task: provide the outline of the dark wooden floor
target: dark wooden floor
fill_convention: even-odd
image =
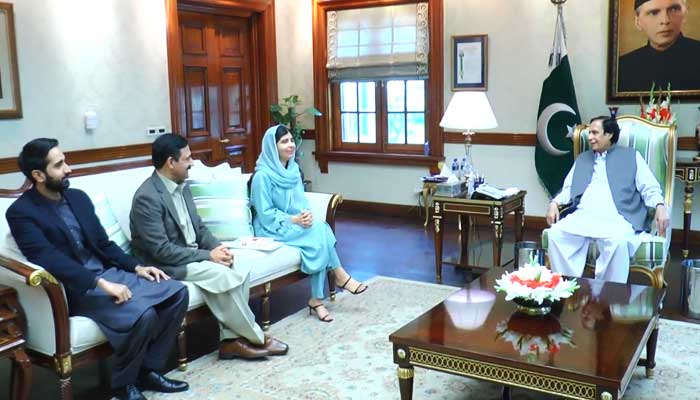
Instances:
[[[435,273],[432,229],[424,229],[422,223],[417,217],[410,219],[339,213],[336,227],[339,255],[345,266],[357,279],[363,280],[379,275],[429,282],[435,282]],[[74,371],[72,379],[77,400],[110,399],[108,371],[110,366],[107,361],[101,365],[97,363]],[[303,308],[307,301],[309,293],[308,279],[271,295],[273,323]],[[218,336],[217,324],[212,320],[195,325],[187,330],[189,358],[194,359],[210,352],[216,348]],[[679,311],[680,269],[680,247],[674,244],[671,251],[673,261],[666,275],[668,289],[662,314],[666,318],[684,320]],[[470,253],[472,263],[488,267],[492,263],[490,232],[485,226],[473,232],[470,242]],[[52,371],[34,366],[33,400],[58,399],[57,381]],[[475,273],[445,264],[443,268],[443,284],[460,286],[472,280]],[[455,253],[458,248],[458,236],[455,221],[448,221],[445,233],[445,254]],[[10,373],[9,362],[3,359],[0,363],[0,399],[7,399]],[[510,260],[513,256],[513,227],[506,227],[504,234],[503,260]],[[525,240],[538,241],[540,232],[525,230]],[[251,305],[256,314],[260,316],[259,301],[253,300]],[[700,245],[691,249],[691,256],[700,256]],[[174,368],[175,362],[173,357],[169,364]],[[700,323],[696,320],[686,319],[691,322]]]

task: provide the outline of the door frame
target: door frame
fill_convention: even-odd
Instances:
[[[270,104],[278,102],[278,95],[274,0],[165,0],[166,15],[167,46],[171,120],[172,132],[183,135],[182,128],[186,126],[184,71],[182,67],[181,38],[178,14],[179,10],[221,15],[227,15],[248,18],[251,25],[251,74],[254,90],[252,102],[254,112],[252,116],[253,128],[253,142],[244,166],[246,170],[252,171],[255,159],[261,150],[262,137],[266,128],[272,125],[271,115],[268,111]],[[194,154],[207,158],[207,153],[211,155],[213,149],[201,148],[212,146],[195,140],[192,144]]]

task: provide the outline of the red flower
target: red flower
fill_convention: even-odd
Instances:
[[[517,283],[527,287],[531,289],[535,289],[541,287],[549,288],[553,288],[557,286],[561,279],[561,275],[557,274],[552,274],[552,277],[550,281],[541,281],[534,279],[523,279],[514,274],[510,274],[510,279],[511,283]]]
[[[652,108],[650,112],[647,114],[651,120],[657,119],[656,118],[656,108]]]
[[[556,344],[552,343],[548,345],[548,351],[553,354],[557,354],[559,352],[560,348]]]

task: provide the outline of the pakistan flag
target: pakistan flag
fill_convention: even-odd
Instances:
[[[576,125],[581,123],[564,37],[563,20],[560,13],[557,23],[554,49],[550,57],[550,66],[553,61],[555,66],[543,83],[538,110],[537,129],[537,142],[535,152],[535,163],[537,172],[550,197],[554,197],[560,190],[566,176],[573,164],[573,131]]]

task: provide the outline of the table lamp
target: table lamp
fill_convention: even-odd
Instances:
[[[461,130],[465,138],[465,154],[468,164],[466,173],[474,172],[471,156],[471,137],[474,133],[471,129],[491,129],[498,126],[497,122],[489,102],[484,92],[476,91],[461,91],[454,94],[441,120],[439,125],[446,129],[457,130]]]

